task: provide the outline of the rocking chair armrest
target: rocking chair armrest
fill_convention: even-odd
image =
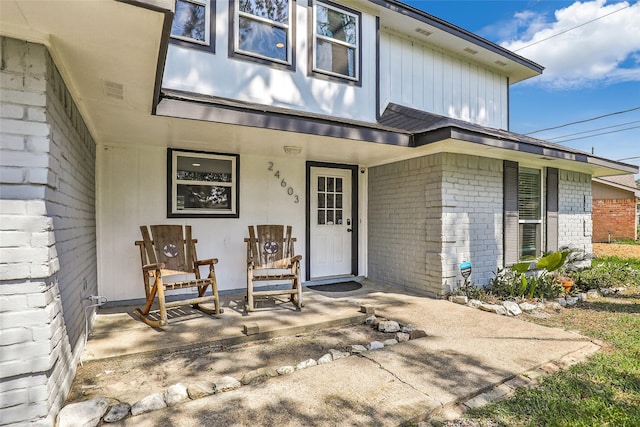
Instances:
[[[157,270],[164,269],[165,267],[165,263],[150,263],[152,264],[147,264],[142,266],[143,271]]]
[[[218,263],[218,259],[216,258],[210,258],[212,259],[196,260],[195,261],[195,265],[199,266],[216,264]]]
[[[302,260],[302,256],[300,255],[298,255],[292,258],[291,259],[291,264],[293,264],[301,261]]]

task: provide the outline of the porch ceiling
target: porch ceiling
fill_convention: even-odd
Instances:
[[[499,141],[503,137],[464,129],[453,132],[454,127],[446,126],[449,134],[429,133],[432,140],[419,147],[414,147],[415,130],[401,129],[383,124],[368,124],[344,121],[339,123],[326,117],[301,117],[291,113],[278,116],[280,126],[270,126],[271,115],[261,126],[254,122],[241,126],[231,120],[211,120],[205,117],[181,116],[177,114],[153,115],[154,101],[159,96],[160,82],[174,4],[174,0],[96,0],[88,1],[66,0],[0,0],[0,35],[46,44],[98,145],[144,145],[271,156],[284,154],[283,146],[301,146],[300,158],[318,161],[348,163],[371,166],[444,151],[549,164],[545,156],[485,144],[489,141]],[[628,169],[629,165],[614,165],[609,161],[592,157],[586,163],[560,158],[553,161],[557,167],[583,171],[597,176],[637,172]],[[332,131],[302,132],[286,126],[287,120],[298,125],[302,123],[310,129],[328,129]],[[248,113],[243,107],[228,105],[216,112],[235,110],[237,114]],[[386,22],[393,18],[414,19],[386,11]],[[519,68],[531,71],[536,67],[531,64],[518,64]],[[248,112],[252,114],[266,110],[261,107]],[[245,116],[252,120],[257,116]]]

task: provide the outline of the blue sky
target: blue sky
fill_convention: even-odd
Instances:
[[[616,113],[611,116],[530,135],[535,137],[558,143],[603,157],[636,165],[640,165],[640,1],[615,1],[493,0],[451,0],[447,1],[405,0],[404,2],[507,48],[545,67],[544,75],[510,86],[510,130],[523,134]]]

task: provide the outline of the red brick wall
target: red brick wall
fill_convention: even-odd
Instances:
[[[607,242],[609,238],[609,232],[611,241],[622,239],[635,239],[635,216],[636,204],[635,199],[609,199],[605,200],[593,200],[592,218],[593,224],[593,242]]]

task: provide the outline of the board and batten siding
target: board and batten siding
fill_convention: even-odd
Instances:
[[[134,241],[141,240],[140,225],[173,224],[192,225],[193,237],[197,239],[197,253],[200,258],[219,258],[219,263],[215,266],[219,291],[246,289],[246,245],[243,240],[248,234],[248,226],[260,224],[292,224],[296,253],[304,256],[305,240],[305,160],[286,157],[266,157],[240,154],[240,189],[239,218],[167,218],[167,148],[157,147],[113,144],[100,146],[98,150],[98,266],[100,293],[108,297],[110,301],[140,300],[145,297],[141,270],[139,250]],[[298,204],[280,183],[283,178],[299,198]],[[274,177],[274,171],[280,171],[280,179]],[[269,162],[273,162],[273,171],[268,170]]]
[[[296,18],[294,47],[295,55],[292,69],[286,69],[281,66],[266,64],[228,55],[230,31],[228,22],[229,2],[214,2],[216,9],[216,24],[215,53],[170,44],[162,84],[163,88],[172,89],[216,97],[349,119],[375,122],[376,68],[376,17],[363,12],[361,16],[362,38],[360,45],[362,54],[361,77],[361,86],[343,81],[338,81],[310,75],[308,58],[313,54],[313,42],[308,35],[308,21],[311,17],[311,8],[307,7],[306,2],[299,2],[294,5],[295,10],[293,14]]]
[[[508,81],[506,77],[472,62],[446,54],[439,50],[413,40],[403,38],[387,32],[381,32],[380,41],[380,115],[390,102],[448,117],[498,129],[508,129]]]

